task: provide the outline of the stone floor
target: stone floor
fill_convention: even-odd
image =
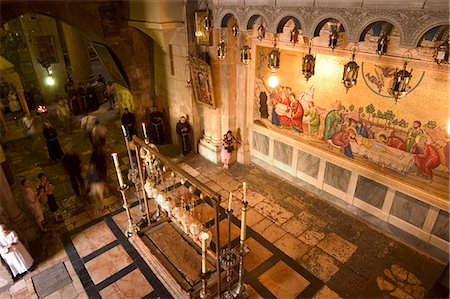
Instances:
[[[242,182],[246,182],[248,187],[247,198],[249,203],[247,244],[250,250],[243,260],[251,298],[293,298],[302,297],[325,298],[425,298],[438,280],[449,259],[440,259],[416,250],[405,242],[389,235],[368,223],[302,189],[298,188],[254,165],[234,165],[225,171],[220,165],[215,165],[194,154],[180,160],[173,146],[168,145],[160,148],[193,176],[227,199],[229,192],[233,192],[232,240],[237,241],[242,196]],[[15,283],[11,282],[1,288],[0,298],[38,298],[32,277],[57,264],[63,264],[72,279],[71,283],[44,298],[114,298],[169,297],[168,292],[122,233],[127,224],[126,216],[121,207],[120,196],[116,191],[117,181],[111,164],[108,173],[107,209],[100,214],[93,213],[94,207],[89,199],[75,196],[60,164],[49,164],[43,140],[39,134],[30,139],[20,138],[3,144],[10,165],[13,170],[16,180],[13,190],[20,207],[28,214],[21,195],[20,178],[27,177],[37,182],[36,173],[45,172],[56,188],[55,194],[66,221],[60,225],[51,222],[52,233],[41,236],[41,244],[32,247],[31,251],[37,262],[37,268]],[[109,130],[107,146],[109,152],[119,152],[122,162],[122,169],[126,171],[127,156],[120,132],[117,111],[110,112],[102,107],[96,114]],[[72,143],[75,150],[86,164],[91,152],[90,144],[77,124],[80,119],[74,119],[74,130],[58,130],[60,144]],[[131,212],[135,220],[139,218],[139,207],[131,191],[128,196],[135,205]],[[223,234],[228,221],[222,217],[220,225]],[[198,211],[208,211],[208,206],[197,206]],[[223,200],[221,214],[227,203]],[[48,211],[45,216],[50,219]]]

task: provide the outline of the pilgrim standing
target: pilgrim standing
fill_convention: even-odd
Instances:
[[[43,134],[46,140],[49,157],[52,161],[56,161],[62,158],[64,154],[57,138],[57,133],[55,129],[47,122],[44,122],[44,125]]]
[[[23,188],[23,192],[24,198],[30,210],[34,217],[37,224],[41,231],[41,232],[45,233],[49,232],[49,229],[44,227],[44,216],[42,208],[40,204],[40,199],[33,190],[31,184],[31,182],[27,179],[22,179],[21,184]],[[41,194],[42,197],[45,194]]]
[[[121,119],[122,125],[126,128],[127,132],[127,137],[128,135],[129,140],[132,140],[133,136],[138,134],[137,133],[135,126],[136,121],[133,113],[129,112],[128,108],[125,108]]]
[[[47,204],[49,209],[52,213],[55,223],[59,223],[63,222],[63,218],[58,212],[58,206],[56,202],[56,199],[53,193],[54,191],[54,187],[46,177],[44,173],[39,173],[37,177],[40,181],[40,183],[38,187],[38,197],[42,197],[46,195],[47,197]]]

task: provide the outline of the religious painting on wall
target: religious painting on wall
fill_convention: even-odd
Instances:
[[[38,61],[40,61],[52,64],[54,63],[58,63],[56,49],[54,41],[54,37],[50,35],[47,35],[43,36],[35,36],[37,55]]]
[[[191,77],[194,94],[196,101],[201,104],[209,107],[215,110],[215,104],[213,88],[212,82],[211,69],[208,63],[200,58],[192,58],[190,62]]]
[[[201,45],[210,46],[212,45],[212,40],[209,29],[208,30],[205,26],[205,18],[208,14],[208,12],[206,11],[196,11],[195,14],[195,33],[197,44]]]
[[[271,73],[267,66],[267,59],[270,48],[258,47],[255,71],[255,83],[253,112],[254,123],[286,136],[345,157],[362,166],[372,168],[403,180],[407,179],[411,182],[420,182],[424,187],[433,182],[434,192],[448,192],[450,139],[447,129],[449,102],[441,99],[448,99],[448,79],[437,72],[425,71],[415,67],[409,93],[404,97],[397,100],[390,96],[387,87],[396,68],[392,66],[369,62],[364,62],[364,68],[357,85],[347,92],[341,82],[343,67],[348,60],[338,57],[317,54],[316,59],[316,73],[307,82],[302,76],[300,68],[281,68],[276,72],[281,84],[273,89],[268,86],[267,81]],[[301,65],[302,53],[282,49],[283,65]]]
[[[117,21],[117,15],[116,8],[113,6],[103,6],[99,8],[100,19],[103,31],[105,37],[118,35],[119,33],[119,27]]]

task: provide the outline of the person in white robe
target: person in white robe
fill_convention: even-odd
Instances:
[[[0,254],[3,259],[10,269],[15,279],[17,276],[29,270],[33,266],[34,261],[30,254],[18,238],[17,234],[13,231],[7,231],[4,226],[5,225],[0,225]]]

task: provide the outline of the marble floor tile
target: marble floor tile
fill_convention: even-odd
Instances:
[[[265,217],[259,213],[259,212],[255,210],[257,209],[251,208],[247,210],[247,224],[248,226],[252,226],[254,225],[260,221]]]
[[[117,224],[122,232],[126,230],[128,226],[128,222],[127,213],[124,211],[113,217],[114,222]],[[133,223],[135,224],[140,220],[142,216],[141,214],[139,205],[136,206],[130,209],[130,213],[132,218]]]
[[[220,235],[219,242],[220,240],[220,245],[222,248],[227,244],[228,240],[228,219],[223,219],[223,220],[219,222],[219,227]],[[235,225],[235,224],[231,223],[231,231],[230,240],[232,241],[240,236],[240,228]],[[210,230],[212,234],[212,242],[215,243],[216,238],[216,234],[215,225],[213,225],[210,229]]]
[[[339,270],[339,262],[332,257],[327,254],[320,249],[315,247],[298,260],[302,266],[308,270],[314,275],[320,279],[325,282],[329,281]]]
[[[309,251],[312,247],[300,241],[291,235],[290,234],[286,234],[283,236],[274,243],[275,247],[276,246],[282,251],[295,260],[301,257]]]
[[[106,245],[110,243],[116,239],[116,238],[109,228],[106,223],[102,221],[102,222],[96,224],[77,234],[72,237],[72,241],[78,253],[82,258]]]
[[[312,299],[341,299],[341,298],[337,293],[332,290],[326,285],[324,285],[314,296]]]
[[[354,254],[357,249],[357,246],[335,234],[332,233],[327,235],[324,239],[317,244],[317,247],[321,248],[325,252],[332,256],[342,263],[344,263]]]
[[[106,299],[125,298],[142,298],[149,294],[153,291],[153,288],[138,268],[123,277],[117,281],[103,289],[100,292],[101,297]]]
[[[255,206],[261,202],[263,202],[265,198],[264,197],[264,196],[259,193],[249,190],[247,190],[247,200],[249,204],[249,206]]]
[[[273,224],[266,228],[262,234],[262,236],[272,243],[276,241],[286,234],[286,233],[288,233],[275,223],[273,223]]]
[[[287,221],[294,216],[294,214],[279,205],[275,203],[259,202],[255,207],[261,214],[272,219],[277,223],[281,225]]]
[[[202,204],[195,206],[193,210],[194,216],[200,223],[204,224],[211,220],[213,220],[215,216],[215,209],[208,204],[206,203],[202,203]]]
[[[133,262],[130,256],[126,252],[120,244],[116,246],[97,257],[84,264],[91,277],[94,283],[97,284],[116,273]]]
[[[309,285],[309,281],[306,279],[283,262],[281,260],[277,263],[268,270],[258,277],[258,280],[273,294],[278,298],[295,298]]]
[[[247,285],[247,294],[249,299],[263,299],[263,297],[258,293],[249,285]]]
[[[271,219],[263,218],[262,220],[250,227],[252,228],[252,229],[261,234],[263,233],[266,228],[273,224],[273,221],[269,220]]]
[[[311,225],[303,220],[304,219],[299,218],[296,216],[294,216],[283,224],[282,226],[287,232],[296,237],[298,237],[306,231]]]
[[[250,238],[246,240],[246,244],[247,244],[250,250],[249,251],[244,257],[244,266],[245,270],[249,272],[253,270],[261,264],[270,257],[272,256],[272,253],[268,250],[262,245],[252,238]]]
[[[78,294],[77,293],[73,285],[71,284],[69,284],[63,288],[59,290],[58,291],[59,295],[60,293],[61,298],[68,299],[72,299],[76,298]]]
[[[321,240],[325,238],[326,234],[322,232],[317,230],[316,230],[313,229],[305,231],[302,235],[299,236],[299,240],[308,245],[312,246],[316,246]]]

